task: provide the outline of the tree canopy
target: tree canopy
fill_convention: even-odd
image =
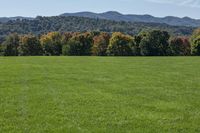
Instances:
[[[0,39],[10,34],[11,33],[17,33],[21,35],[30,33],[36,35],[44,34],[50,32],[75,32],[96,31],[100,31],[112,33],[113,32],[120,32],[131,35],[135,35],[141,32],[142,31],[159,30],[163,30],[167,31],[171,34],[176,35],[190,35],[192,32],[194,28],[190,27],[180,26],[170,26],[166,24],[149,23],[135,22],[125,22],[121,21],[119,22],[108,20],[95,19],[79,17],[65,17],[61,16],[49,17],[42,17],[40,16],[35,19],[31,20],[20,19],[16,20],[11,20],[5,23],[0,23]]]
[[[138,56],[187,56],[192,54],[195,55],[200,55],[200,33],[197,29],[193,34],[190,39],[184,36],[171,36],[168,32],[159,30],[153,30],[151,31],[143,31],[137,35],[133,35],[125,34],[121,32],[112,32],[114,33],[106,32],[93,31],[81,32],[49,32],[44,34],[38,35],[30,34],[20,35],[16,33],[8,35],[0,45],[0,55],[9,56],[29,56],[39,55],[58,56],[62,55],[85,56]]]
[[[144,36],[140,43],[141,55],[150,56],[162,56],[167,55],[168,49],[169,49],[169,45],[168,41],[170,37],[171,36],[167,33],[169,32],[163,31],[156,30],[152,31],[146,34],[145,38]]]
[[[191,51],[192,49],[192,54],[195,55],[200,55],[200,29],[198,29],[194,31],[191,37],[191,42],[192,48]]]

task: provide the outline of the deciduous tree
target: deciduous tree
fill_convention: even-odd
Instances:
[[[86,33],[77,34],[73,36],[65,46],[63,46],[62,54],[63,53],[65,55],[73,55],[82,56],[91,55],[91,51],[92,43],[93,36],[90,32],[86,32]]]
[[[156,30],[152,31],[150,31],[141,41],[140,43],[141,55],[150,56],[162,56],[167,55],[167,53],[169,50],[169,45],[168,41],[170,36],[168,33],[168,32]]]
[[[92,54],[92,55],[99,56],[106,56],[107,46],[108,48],[110,36],[108,33],[102,33],[99,35],[94,37],[93,39]]]
[[[62,51],[62,35],[58,32],[51,32],[45,35],[41,36],[40,41],[41,44],[45,55],[61,55]]]
[[[174,37],[176,38],[172,38],[170,41],[170,51],[171,55],[180,56],[185,56],[190,55],[191,51],[191,46],[189,41],[188,38],[184,37]]]
[[[17,56],[18,54],[19,39],[19,35],[15,33],[13,34],[11,34],[6,37],[6,39],[3,43],[1,47],[1,49],[2,55],[9,56]]]
[[[118,56],[127,56],[134,55],[133,51],[134,45],[133,37],[129,36],[130,35],[125,35],[119,32],[114,32],[116,33],[113,33],[111,38],[110,39],[110,40],[107,52],[109,54],[107,55]]]
[[[192,55],[200,55],[200,29],[198,29],[194,31],[191,37],[191,47],[192,45],[191,51]]]
[[[42,55],[42,48],[40,44],[39,40],[36,36],[32,35],[24,35],[26,36],[22,36],[20,39],[20,43],[18,48],[19,54],[19,55],[24,56],[31,56]]]

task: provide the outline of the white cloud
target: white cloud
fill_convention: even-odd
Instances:
[[[157,3],[161,3],[165,4],[163,3],[169,4],[173,4],[181,6],[188,6],[193,7],[200,8],[200,0],[146,0],[148,1]]]

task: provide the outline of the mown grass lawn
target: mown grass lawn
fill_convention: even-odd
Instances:
[[[20,132],[25,133],[62,133],[66,132],[79,133],[83,132],[88,133],[92,132],[96,133],[99,132],[115,133],[119,132],[123,133],[127,132],[142,133],[150,132],[155,133],[174,133],[178,132],[191,133],[200,133],[200,57],[0,57],[0,133],[16,133]]]

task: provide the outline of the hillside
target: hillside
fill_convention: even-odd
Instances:
[[[169,25],[178,26],[186,26],[199,27],[200,25],[200,20],[196,19],[194,19],[187,17],[181,18],[177,17],[169,16],[162,18],[156,17],[149,15],[141,15],[127,14],[127,15],[119,13],[120,12],[110,11],[109,12],[101,13],[86,12],[70,13],[65,13],[60,15],[63,16],[72,16],[85,17],[94,18],[105,19],[117,21],[135,22],[139,22],[156,23],[164,23]]]
[[[169,32],[170,34],[175,35],[190,35],[192,32],[194,28],[190,27],[180,26],[170,26],[166,24],[152,23],[134,22],[114,21],[102,19],[96,19],[80,17],[69,17],[58,16],[54,17],[38,17],[32,20],[24,19],[22,19],[12,20],[5,23],[0,23],[0,36],[2,37],[11,33],[27,34],[29,33],[36,34],[40,34],[52,31],[67,32],[76,32],[91,31],[95,31],[116,32],[121,32],[126,33],[132,35],[137,34],[142,31],[152,30],[154,29],[165,30]]]

